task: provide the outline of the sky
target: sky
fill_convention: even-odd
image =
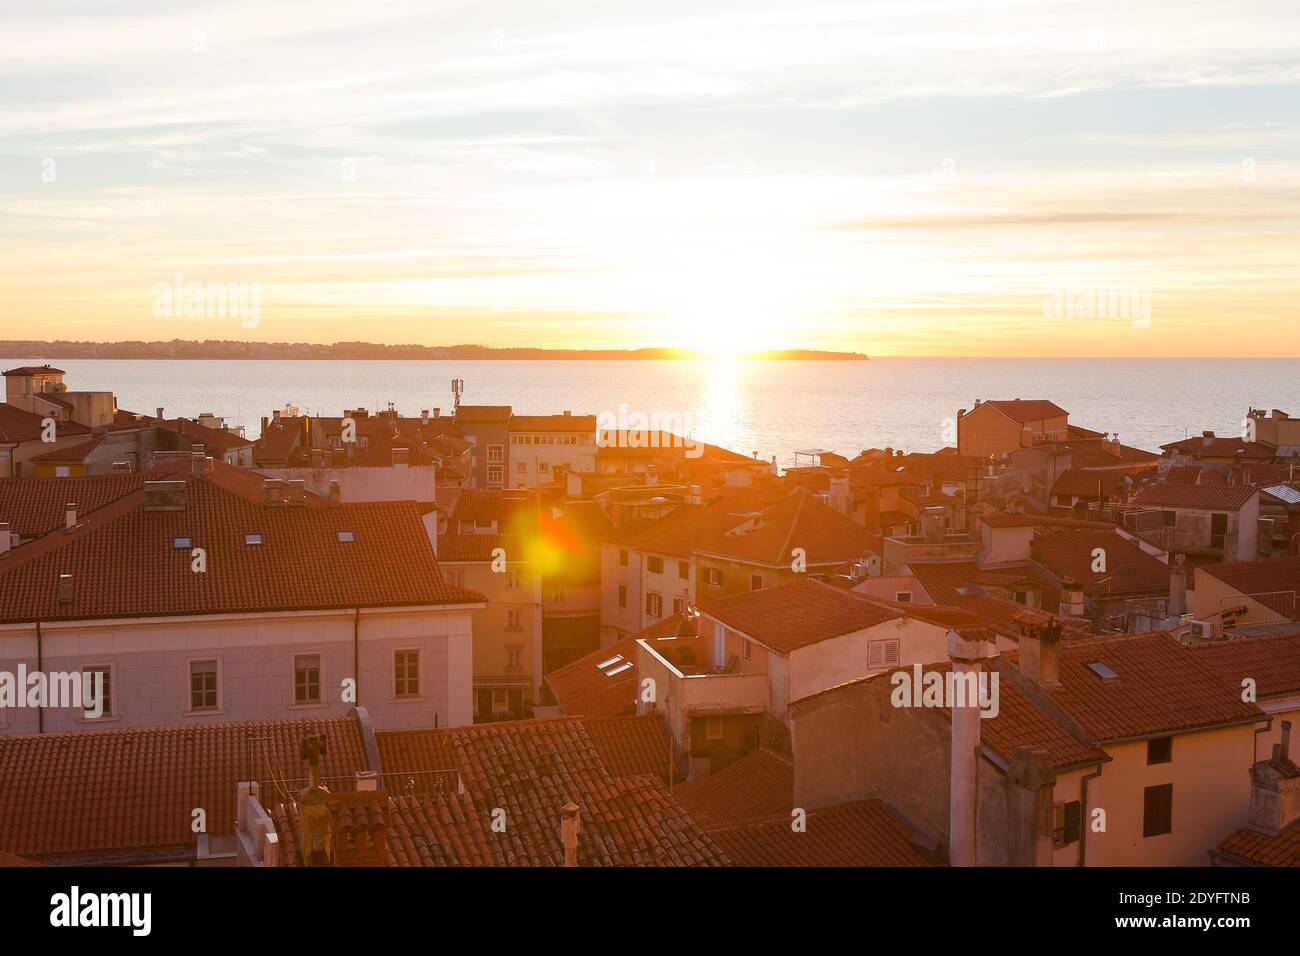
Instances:
[[[832,349],[887,355],[1300,356],[1300,39],[1294,2],[816,2],[480,2],[313,0],[192,4],[109,0],[0,2],[0,338],[346,341],[579,348]]]

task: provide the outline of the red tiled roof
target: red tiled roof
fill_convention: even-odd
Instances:
[[[1237,460],[1253,459],[1271,461],[1276,453],[1276,446],[1258,441],[1247,441],[1241,438],[1229,436],[1217,437],[1212,435],[1207,439],[1201,436],[1195,436],[1174,442],[1164,444],[1160,447],[1167,452],[1175,452],[1195,458],[1227,458]]]
[[[1088,499],[1098,498],[1099,486],[1101,499],[1108,498],[1125,486],[1125,473],[1113,471],[1090,471],[1077,468],[1071,468],[1063,472],[1053,486],[1050,493],[1054,496],[1072,496]]]
[[[1300,609],[1294,595],[1300,591],[1300,557],[1288,557],[1240,562],[1223,562],[1200,565],[1196,572],[1211,575],[1244,595],[1259,595],[1257,599],[1293,620],[1300,620]]]
[[[47,364],[39,366],[23,366],[3,371],[3,376],[25,376],[55,373],[60,374],[67,374],[61,369],[55,368]]]
[[[1177,466],[1169,469],[1165,475],[1165,483],[1170,484],[1184,484],[1193,485],[1197,483],[1202,470],[1201,466]]]
[[[53,478],[17,478],[0,481],[0,522],[8,522],[13,532],[24,538],[39,537],[65,527],[65,511],[67,503],[76,503],[79,517],[83,518],[104,505],[130,494],[140,487],[146,477],[138,474],[109,474],[111,475]]]
[[[614,777],[628,777],[651,775],[667,781],[670,775],[669,770],[671,745],[660,718],[654,715],[639,716],[583,717],[582,724],[606,769]]]
[[[456,423],[467,422],[488,422],[505,421],[511,417],[512,407],[508,405],[501,406],[481,405],[460,405],[455,411],[454,416]]]
[[[179,418],[163,422],[169,428],[210,447],[226,449],[250,447],[254,442],[230,431],[208,427],[190,419]]]
[[[1248,864],[1273,867],[1300,867],[1300,825],[1293,825],[1279,835],[1272,835],[1246,827],[1240,828],[1219,844],[1217,851]]]
[[[803,548],[808,564],[832,562],[840,563],[860,557],[870,551],[874,538],[863,527],[819,500],[805,488],[795,488],[779,501],[769,506],[753,518],[743,517],[720,526],[706,527],[694,546],[697,550],[745,561],[789,566],[794,548]]]
[[[44,865],[30,859],[5,852],[0,851],[0,868],[33,867],[37,867]]]
[[[28,412],[0,401],[0,441],[11,442],[38,440],[43,436],[45,416]],[[89,427],[73,422],[59,422],[56,426],[56,433],[59,437],[74,435],[88,435],[92,432]]]
[[[77,528],[27,544],[0,559],[0,621],[66,620],[348,607],[408,606],[482,602],[482,595],[444,583],[416,505],[409,502],[351,504],[328,508],[270,507],[247,501],[206,476],[185,478],[187,505],[182,512],[145,512],[143,489],[96,511]],[[186,537],[207,552],[207,573],[192,572],[190,549],[172,547],[176,537]],[[59,576],[73,574],[73,598],[66,603],[58,600]],[[355,540],[344,543],[336,538],[339,531],[352,531]],[[261,545],[245,544],[248,533],[261,533]]]
[[[1069,577],[1080,583],[1086,592],[1102,597],[1134,595],[1143,596],[1168,595],[1170,567],[1141,549],[1138,545],[1112,531],[1081,530],[1036,536],[1031,543],[1031,557],[1060,578]],[[1103,549],[1105,556],[1105,571],[1094,571],[1094,549]]]
[[[705,830],[759,822],[782,816],[788,822],[794,803],[794,767],[789,759],[763,747],[744,756],[719,771],[675,786],[672,794]]]
[[[1208,664],[1240,688],[1244,678],[1252,678],[1255,682],[1260,698],[1300,693],[1300,633],[1278,636],[1255,638],[1240,638],[1192,646]]]
[[[634,713],[639,677],[637,665],[637,639],[675,638],[683,616],[670,614],[640,632],[597,650],[550,672],[545,678],[562,710],[568,715],[590,718],[627,716]]]
[[[1164,631],[1066,640],[1060,642],[1060,688],[1044,691],[1098,740],[1119,740],[1263,720],[1264,714],[1257,706],[1242,701],[1240,684],[1225,678],[1217,668],[1207,668],[1201,653],[1185,646]],[[1095,661],[1105,665],[1119,676],[1107,681],[1087,665]]]
[[[796,867],[905,867],[930,865],[912,845],[910,828],[881,801],[867,800],[807,812],[805,833],[792,830],[790,810],[783,816],[764,822],[711,831],[710,835],[735,863],[744,866]]]
[[[902,617],[902,613],[853,593],[806,578],[773,587],[729,596],[701,603],[702,612],[783,655],[830,638],[853,632]]]
[[[1133,505],[1148,507],[1239,510],[1258,493],[1256,488],[1240,486],[1165,484],[1147,485],[1139,490],[1132,500]]]
[[[72,445],[59,446],[48,451],[31,457],[30,461],[49,462],[81,462],[104,441],[106,435],[100,434],[92,437],[89,440]]]
[[[908,568],[921,584],[925,591],[936,604],[959,605],[968,595],[959,593],[958,588],[968,584],[973,578],[981,573],[979,566],[975,562],[961,561],[962,562],[939,563],[910,562]]]
[[[1050,401],[1044,400],[1018,400],[992,400],[984,402],[983,405],[991,406],[1014,421],[1022,423],[1069,415],[1066,411]]]
[[[190,828],[194,808],[205,809],[209,834],[228,835],[234,831],[236,784],[242,780],[298,779],[307,776],[299,756],[302,736],[309,732],[326,734],[328,745],[321,774],[345,776],[367,767],[358,724],[353,717],[310,720],[212,724],[6,736],[0,736],[0,845],[15,853],[43,858],[64,856],[86,858],[100,853],[117,858],[156,853],[172,858],[193,857],[196,837]]]
[[[467,534],[449,533],[437,537],[438,560],[444,563],[475,562],[491,562],[494,558],[493,551],[498,548],[504,549],[508,561],[518,561],[524,558],[524,539],[521,535],[511,534]]]

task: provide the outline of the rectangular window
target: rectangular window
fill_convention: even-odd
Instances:
[[[1175,511],[1169,510],[1165,510],[1161,512],[1162,518],[1162,523],[1164,527],[1174,527],[1176,524],[1176,519],[1177,515]]]
[[[488,464],[498,464],[503,462],[503,445],[494,444],[487,446],[487,456],[486,460]]]
[[[1144,811],[1143,836],[1148,837],[1166,834],[1172,832],[1172,783],[1144,788]]]
[[[685,609],[685,603],[683,598],[673,598],[673,615],[680,615],[684,613]]]
[[[618,589],[618,606],[621,608],[627,608],[628,589],[626,585],[619,584]]]
[[[898,666],[899,660],[899,649],[900,643],[898,639],[888,639],[868,642],[868,668],[874,669]]]
[[[688,561],[678,561],[678,574],[679,578],[684,580],[689,579],[689,572],[690,566]]]
[[[1172,736],[1148,740],[1147,755],[1147,764],[1151,765],[1168,763],[1172,761]]]
[[[417,697],[420,691],[419,682],[419,650],[414,650],[395,651],[394,658],[394,697]]]
[[[521,619],[521,611],[517,608],[511,608],[507,610],[506,630],[522,630]]]
[[[507,570],[506,586],[509,590],[516,590],[520,588],[521,584],[521,572],[518,570]]]
[[[319,655],[295,655],[293,659],[294,675],[294,704],[316,704],[321,702],[321,675]]]
[[[501,484],[503,479],[503,469],[501,465],[489,465],[487,469],[487,480],[488,484]]]
[[[662,596],[658,593],[649,591],[646,595],[646,615],[656,618],[662,617]]]
[[[912,600],[912,591],[896,591],[895,601],[901,603],[910,603]]]
[[[523,649],[522,645],[509,645],[505,648],[507,661],[506,668],[507,672],[517,672],[522,670],[522,653]]]
[[[628,566],[628,551],[624,549],[620,549],[619,554],[619,565],[623,567]]]
[[[190,662],[191,698],[190,711],[211,711],[218,709],[218,669],[216,660],[202,660]]]
[[[750,581],[750,587],[751,591],[759,590],[763,588],[763,579],[762,575],[756,574],[751,574]]]
[[[517,473],[521,474],[526,472],[527,468],[526,462],[520,460],[517,464]]]
[[[87,696],[95,694],[95,675],[102,675],[102,687],[100,692],[102,704],[100,716],[95,718],[88,710],[82,714],[85,719],[103,719],[113,716],[113,692],[112,669],[111,665],[87,665],[81,669],[82,681],[83,704]]]
[[[705,718],[705,739],[708,741],[722,741],[724,734],[724,728],[722,716],[711,716]]]
[[[549,472],[549,463],[543,461],[538,463],[538,469],[539,473],[544,474]]]
[[[646,565],[648,573],[658,574],[662,574],[664,565],[662,557],[652,557],[646,558]]]
[[[464,569],[444,568],[448,583],[454,586],[459,587],[464,587]]]
[[[1081,805],[1079,801],[1056,803],[1053,809],[1053,845],[1058,848],[1067,846],[1078,841],[1080,837],[1081,811]]]
[[[744,659],[747,661],[752,661],[752,641],[747,638],[744,641]]]
[[[705,569],[705,578],[708,585],[714,587],[722,587],[722,573],[720,569],[711,567]]]

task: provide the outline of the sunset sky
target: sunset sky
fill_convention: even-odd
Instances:
[[[0,35],[0,338],[334,340],[559,347],[826,348],[890,355],[1300,355],[1300,39],[1294,2],[1026,3],[618,2],[228,2],[185,14],[173,2],[83,0],[6,6]],[[259,284],[260,322],[155,317],[154,286],[186,281]],[[1150,297],[1148,318],[1046,315],[1043,302],[1068,285],[1074,292],[1116,288]]]

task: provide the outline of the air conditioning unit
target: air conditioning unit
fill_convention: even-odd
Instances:
[[[1189,630],[1189,636],[1204,639],[1209,639],[1212,635],[1212,627],[1209,621],[1198,619],[1190,619],[1187,623]]]

